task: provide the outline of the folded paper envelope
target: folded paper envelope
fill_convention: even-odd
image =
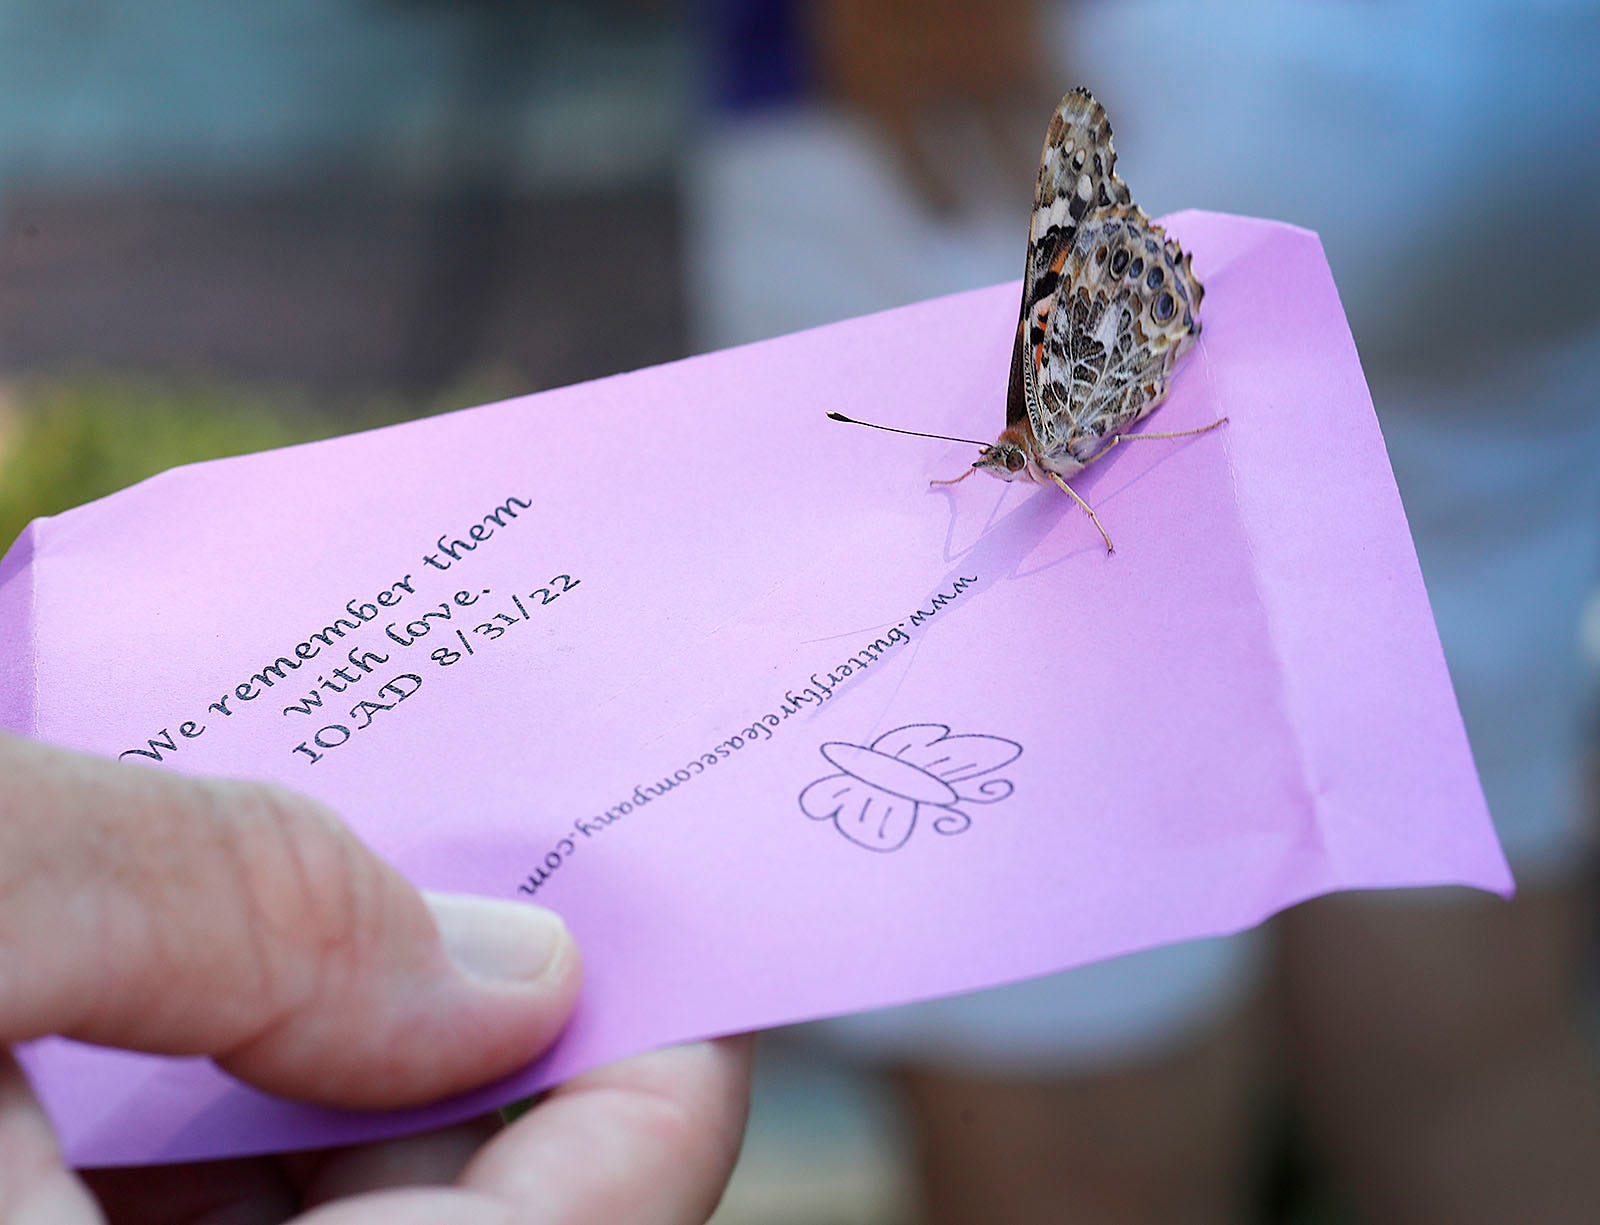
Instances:
[[[522,1076],[428,1110],[375,1116],[312,1109],[239,1086],[203,1060],[142,1056],[45,1039],[23,1055],[75,1162],[131,1164],[351,1142],[474,1114],[621,1055],[675,1042],[998,984],[1172,941],[1244,929],[1291,903],[1331,890],[1456,882],[1507,893],[1512,884],[1487,816],[1358,359],[1316,237],[1276,223],[1190,212],[1169,219],[1207,287],[1203,334],[1146,429],[1175,430],[1231,418],[1208,435],[1122,447],[1075,482],[1118,544],[1110,558],[1086,515],[1058,490],[987,479],[929,488],[967,468],[973,449],[837,425],[824,411],[987,440],[1000,428],[1018,293],[1007,284],[696,359],[328,442],[178,469],[28,529],[0,566],[0,724],[26,735],[170,771],[273,778],[321,798],[420,885],[526,899],[562,912],[586,953],[585,1000],[560,1045]]]

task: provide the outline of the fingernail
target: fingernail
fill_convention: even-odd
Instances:
[[[445,949],[457,966],[470,976],[491,981],[526,983],[541,979],[569,945],[571,937],[563,921],[552,911],[526,904],[462,894],[425,892],[425,897],[435,917]]]

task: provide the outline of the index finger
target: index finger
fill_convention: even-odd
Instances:
[[[491,1196],[519,1210],[518,1221],[568,1225],[603,1225],[624,1220],[631,1225],[700,1225],[709,1218],[720,1199],[739,1152],[747,1116],[753,1039],[736,1037],[665,1049],[608,1065],[560,1085],[488,1145],[464,1172],[459,1185]]]

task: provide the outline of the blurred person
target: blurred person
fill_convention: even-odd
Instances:
[[[851,0],[812,4],[731,0],[710,6],[719,112],[689,170],[690,286],[704,345],[732,344],[1018,275],[1044,118],[1066,87],[1086,83],[1106,106],[1118,137],[1119,171],[1151,215],[1187,205],[1253,213],[1303,224],[1322,234],[1364,360],[1491,810],[1521,888],[1513,903],[1447,890],[1317,900],[1241,937],[1175,946],[992,992],[826,1023],[825,1039],[891,1070],[907,1112],[928,1223],[1247,1220],[1250,1123],[1272,1039],[1323,1162],[1372,1222],[1600,1221],[1600,1096],[1577,1008],[1591,897],[1589,812],[1577,775],[1595,683],[1579,652],[1579,619],[1600,564],[1600,290],[1572,232],[1600,210],[1600,13],[1585,3],[1181,4],[1168,0],[1099,5]]]
[[[692,1225],[710,1217],[738,1152],[747,1097],[748,1045],[736,1039],[661,1051],[599,1069],[557,1087],[508,1127],[483,1118],[419,1135],[330,1150],[168,1166],[71,1172],[8,1046],[51,1034],[161,1054],[208,1055],[235,1077],[277,1094],[352,1109],[396,1108],[458,1092],[516,1071],[555,1040],[579,995],[579,952],[559,917],[538,907],[461,895],[419,893],[313,801],[269,785],[178,778],[0,735],[0,1182],[0,1220],[17,1225],[137,1225],[183,1221],[284,1221],[297,1212],[326,1225],[536,1222]]]

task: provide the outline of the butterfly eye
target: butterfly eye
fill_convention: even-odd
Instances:
[[[1127,268],[1129,261],[1128,252],[1119,249],[1112,258],[1110,270],[1114,276],[1120,277]]]
[[[1144,262],[1142,258],[1135,258],[1128,268],[1128,273],[1130,277],[1136,278],[1142,274],[1144,270]]]
[[[1022,454],[1016,450],[1011,450],[1006,453],[1005,462],[1008,471],[1015,472],[1022,468],[1025,464],[1025,460]]]
[[[1173,318],[1175,311],[1175,302],[1170,292],[1162,292],[1155,301],[1153,308],[1154,317],[1160,322],[1167,322]]]
[[[1159,288],[1162,284],[1164,280],[1164,271],[1160,266],[1151,268],[1146,279],[1146,284],[1149,289],[1154,290]]]

